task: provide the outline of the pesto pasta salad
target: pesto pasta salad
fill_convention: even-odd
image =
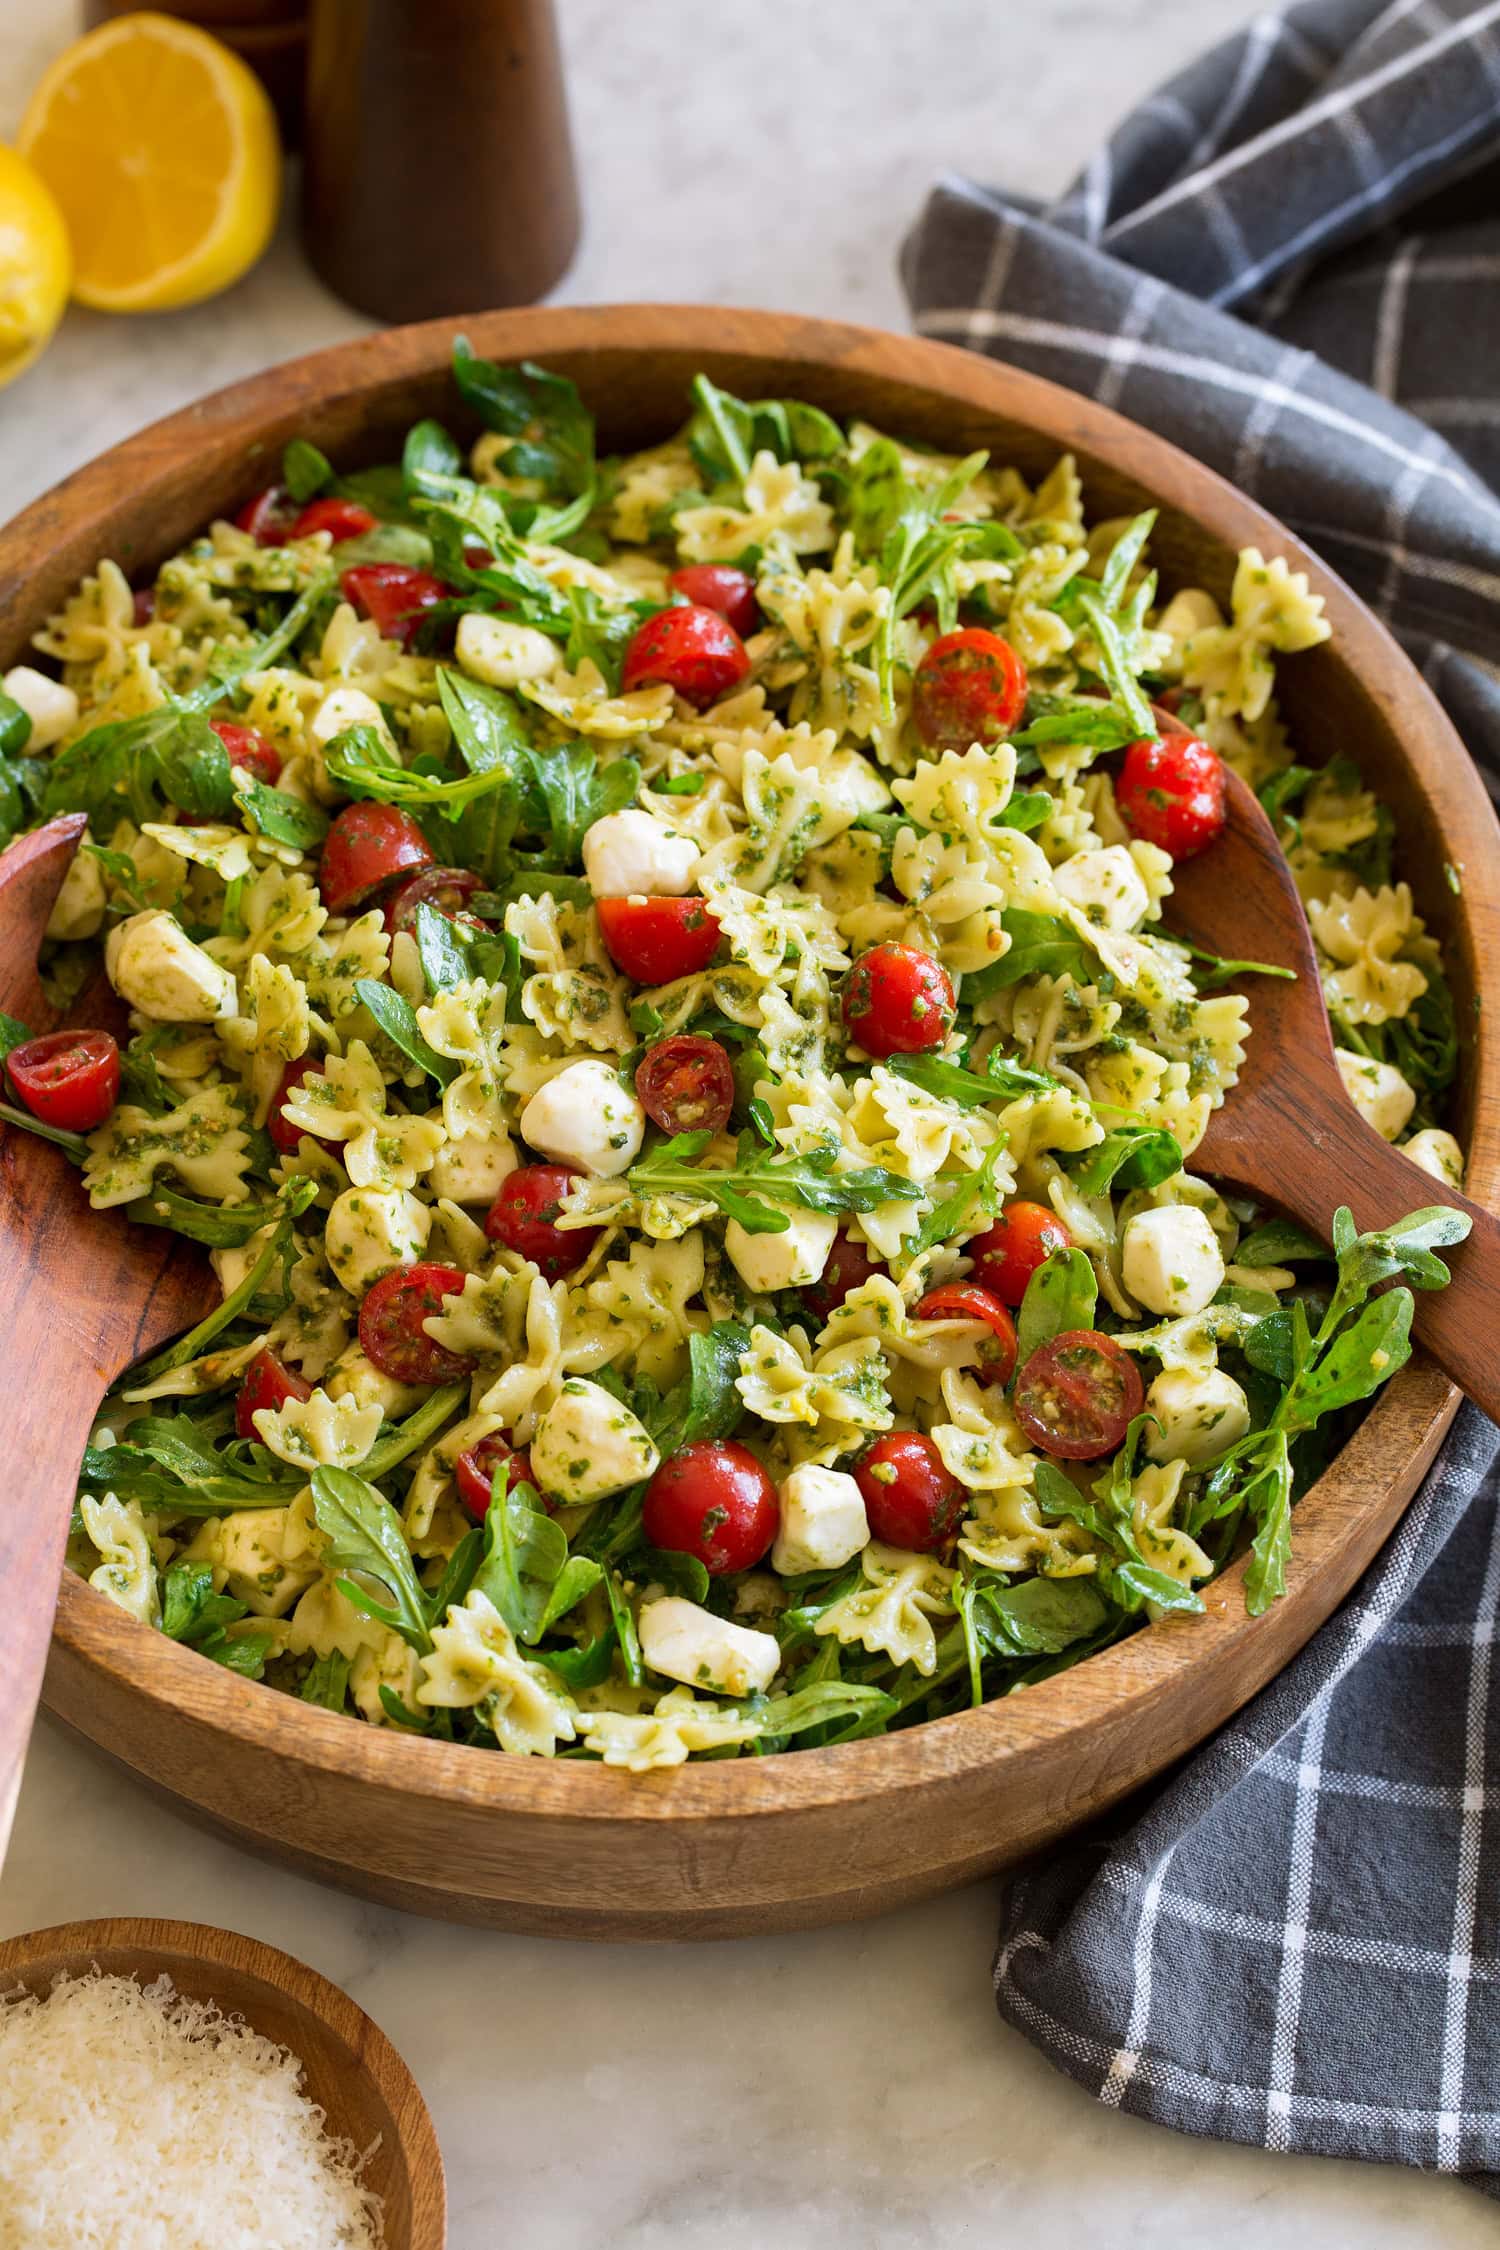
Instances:
[[[65,1005],[103,968],[122,1008],[113,1028],[47,1033],[1,1018],[6,1121],[48,1135],[79,1164],[91,1202],[205,1245],[223,1300],[190,1336],[131,1371],[105,1403],[82,1465],[69,1562],[122,1607],[211,1661],[368,1723],[521,1753],[646,1767],[843,1741],[963,1708],[1069,1666],[1161,1613],[1201,1609],[1201,1586],[1247,1545],[1252,1609],[1283,1585],[1293,1501],[1408,1350],[1412,1286],[1438,1286],[1462,1218],[1438,1208],[1366,1237],[1332,1214],[1333,1249],[1215,1189],[1191,1159],[1242,1058],[1257,969],[1206,957],[1168,935],[1174,860],[1215,849],[1227,761],[1263,792],[1306,897],[1352,1101],[1438,1179],[1458,1182],[1460,1152],[1440,1119],[1457,1052],[1443,965],[1391,863],[1391,821],[1344,758],[1299,763],[1276,714],[1274,666],[1327,637],[1319,599],[1281,560],[1242,554],[1226,614],[1205,591],[1157,589],[1150,515],[1089,524],[1069,458],[1036,487],[984,452],[952,459],[794,400],[743,402],[699,378],[679,437],[609,459],[572,384],[537,367],[487,364],[458,340],[454,416],[483,431],[468,452],[435,420],[411,429],[400,462],[345,474],[307,442],[287,448],[280,481],[134,586],[107,560],[48,623],[0,696],[0,816],[8,833],[71,810],[89,821],[48,927],[48,990]]]

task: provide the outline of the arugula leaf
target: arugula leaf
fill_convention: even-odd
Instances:
[[[676,1135],[664,1141],[626,1174],[629,1185],[641,1195],[686,1194],[712,1201],[750,1233],[785,1232],[790,1222],[777,1205],[789,1203],[828,1213],[864,1212],[891,1200],[920,1200],[924,1191],[918,1184],[877,1166],[835,1173],[836,1148],[796,1156],[744,1153],[735,1171],[702,1170],[693,1163],[715,1136],[701,1131]]]
[[[1062,1579],[1030,1578],[1010,1587],[999,1581],[973,1583],[977,1635],[985,1654],[1013,1659],[1036,1655],[1057,1653],[1100,1628],[1107,1616],[1106,1606],[1098,1591],[1087,1578]]]
[[[263,1248],[239,1285],[199,1323],[162,1352],[130,1369],[113,1388],[139,1388],[202,1355],[211,1341],[253,1304],[263,1282],[278,1259],[285,1259],[291,1249],[295,1220],[317,1199],[317,1183],[309,1178],[288,1183],[279,1196],[280,1217]]]
[[[11,759],[21,756],[25,751],[32,732],[32,720],[21,704],[0,688],[0,759]]]
[[[227,1207],[203,1202],[164,1184],[158,1177],[146,1195],[125,1206],[127,1218],[136,1224],[162,1227],[210,1247],[242,1247],[263,1227],[274,1223],[282,1214],[281,1202],[239,1204]]]
[[[334,478],[333,465],[323,453],[309,442],[299,437],[292,439],[284,449],[282,461],[282,481],[293,499],[300,505],[304,505],[327,487]]]
[[[1294,1222],[1279,1218],[1261,1225],[1240,1241],[1235,1252],[1235,1263],[1253,1268],[1287,1264],[1309,1259],[1326,1260],[1330,1254],[1327,1246]]]
[[[695,409],[685,435],[696,466],[713,490],[728,484],[742,486],[756,453],[769,450],[780,461],[830,461],[843,451],[844,437],[837,424],[822,410],[806,402],[794,400],[744,401],[713,384],[704,374],[697,375],[691,386]]]
[[[1109,611],[1101,597],[1085,590],[1078,595],[1079,605],[1091,628],[1099,656],[1099,670],[1131,721],[1136,737],[1154,737],[1157,725],[1150,703],[1138,684],[1118,621]]]
[[[572,496],[591,495],[595,482],[594,422],[573,382],[526,361],[508,368],[475,357],[466,336],[458,336],[453,345],[452,370],[460,394],[488,429],[516,440],[503,457],[506,475],[540,481],[551,490]]]
[[[316,1658],[304,1678],[298,1691],[301,1700],[336,1713],[342,1713],[346,1707],[351,1660],[339,1651],[334,1651],[329,1656]]]
[[[474,1579],[474,1587],[488,1598],[518,1640],[530,1644],[538,1639],[552,1610],[553,1592],[569,1563],[569,1540],[560,1526],[533,1504],[537,1495],[529,1485],[507,1488],[503,1467],[496,1475],[494,1496],[484,1519],[484,1554]],[[571,1598],[575,1602],[599,1579],[598,1565],[581,1556],[592,1574]]]
[[[414,932],[427,985],[431,992],[445,991],[460,983],[480,981],[505,989],[508,1009],[514,1008],[524,977],[519,942],[512,933],[473,931],[424,901],[417,908]]]
[[[1106,986],[1107,971],[1068,921],[1020,908],[1006,908],[1001,915],[1002,926],[1011,941],[1008,951],[997,961],[963,978],[964,1003],[986,998],[1033,975],[1071,976],[1077,984]]]
[[[355,987],[357,996],[389,1040],[439,1084],[446,1087],[458,1076],[461,1067],[459,1063],[438,1053],[421,1033],[413,1006],[389,985],[373,979],[359,979]]]
[[[86,1448],[79,1473],[79,1485],[94,1491],[114,1490],[122,1499],[139,1501],[144,1511],[168,1518],[201,1517],[246,1509],[286,1507],[304,1482],[256,1445],[219,1451],[190,1416],[179,1414],[165,1417],[145,1415],[130,1423],[126,1437],[110,1448]]]
[[[16,1048],[29,1041],[34,1035],[28,1027],[17,1019],[0,1010],[0,1063]]]
[[[1184,1163],[1182,1148],[1173,1134],[1162,1128],[1126,1126],[1109,1131],[1101,1142],[1083,1153],[1067,1167],[1074,1185],[1086,1196],[1099,1195],[1111,1188],[1118,1192],[1153,1188],[1180,1171]]]
[[[1000,1137],[987,1149],[979,1170],[961,1176],[946,1197],[936,1203],[909,1244],[914,1255],[947,1242],[956,1232],[973,1229],[976,1205],[986,1215],[995,1216],[1003,1201],[1003,1193],[994,1175],[1006,1152],[1006,1138]],[[947,1186],[949,1182],[941,1177],[933,1186]]]
[[[1092,1265],[1085,1252],[1070,1246],[1052,1252],[1030,1276],[1017,1318],[1017,1354],[1021,1364],[1038,1348],[1059,1333],[1094,1328],[1097,1304],[1097,1284]]]
[[[447,778],[405,766],[375,727],[357,726],[341,732],[327,745],[325,760],[329,773],[355,797],[368,797],[383,802],[457,812],[479,798],[506,786],[510,776],[499,769]]]
[[[728,1320],[715,1322],[710,1329],[689,1335],[689,1373],[661,1399],[656,1409],[642,1418],[663,1459],[669,1459],[688,1445],[705,1440],[718,1441],[732,1436],[743,1416],[744,1404],[736,1387],[740,1358],[749,1346],[749,1332],[742,1324]]]
[[[233,800],[252,832],[305,853],[315,850],[327,835],[330,823],[327,813],[287,793],[251,778],[245,786],[234,789]]]
[[[1050,1461],[1038,1461],[1033,1488],[1042,1514],[1050,1520],[1074,1519],[1099,1542],[1106,1556],[1096,1573],[1097,1582],[1119,1606],[1133,1613],[1148,1602],[1164,1612],[1202,1613],[1202,1598],[1189,1586],[1145,1563],[1128,1519],[1131,1468],[1141,1425],[1148,1417],[1136,1417],[1117,1462],[1104,1480],[1107,1498],[1097,1507],[1085,1502],[1069,1478]]]
[[[1006,1102],[1028,1093],[1050,1091],[1058,1082],[1049,1074],[1008,1060],[992,1049],[982,1073],[932,1056],[895,1054],[886,1059],[883,1067],[928,1092],[971,1109],[996,1100]]]
[[[370,1480],[380,1478],[435,1437],[453,1417],[468,1395],[467,1381],[461,1381],[438,1388],[403,1421],[387,1428],[361,1464]]]
[[[310,1479],[315,1519],[325,1538],[325,1563],[345,1574],[338,1581],[340,1589],[356,1606],[397,1633],[420,1654],[430,1653],[432,1645],[425,1604],[399,1516],[389,1502],[366,1480],[347,1471],[319,1465]],[[376,1600],[361,1581],[373,1581],[389,1598],[388,1604]]]
[[[45,792],[49,767],[41,756],[9,756],[0,749],[0,848],[37,819]],[[3,705],[9,700],[0,694],[0,742],[5,738],[6,725]],[[21,711],[20,716],[30,725],[25,713]]]
[[[532,760],[533,780],[544,810],[549,852],[564,862],[577,861],[585,834],[597,820],[632,804],[639,790],[640,768],[633,758],[621,757],[601,769],[595,751],[585,742],[575,740]]]
[[[766,1699],[754,1698],[737,1707],[742,1715],[758,1721],[764,1738],[787,1739],[814,1729],[857,1719],[866,1730],[877,1731],[900,1710],[899,1699],[874,1685],[838,1679],[815,1680],[788,1693]]]
[[[440,499],[444,487],[440,480],[458,478],[463,472],[463,456],[457,443],[440,423],[425,418],[411,427],[404,443],[401,470],[403,488],[408,496]]]
[[[29,1132],[61,1148],[75,1161],[81,1164],[88,1154],[88,1142],[83,1136],[45,1123],[27,1111],[0,1100],[0,1121]]]
[[[1028,707],[1033,714],[1026,726],[1011,737],[1012,745],[1019,751],[1061,743],[1105,752],[1125,746],[1140,736],[1135,717],[1115,702],[1089,697],[1072,697],[1032,694]]]

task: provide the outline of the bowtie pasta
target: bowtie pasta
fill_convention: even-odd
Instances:
[[[11,1121],[49,1134],[80,1166],[92,1202],[204,1244],[223,1288],[218,1310],[116,1388],[85,1454],[70,1563],[134,1616],[222,1665],[368,1723],[524,1754],[647,1767],[854,1739],[1038,1680],[1163,1613],[1201,1609],[1201,1585],[1248,1543],[1252,1608],[1283,1584],[1292,1500],[1408,1345],[1411,1279],[1432,1287],[1461,1222],[1440,1206],[1370,1238],[1335,1220],[1335,1251],[1219,1192],[1190,1163],[1253,1033],[1244,991],[1170,935],[1173,859],[1214,845],[1227,761],[1264,792],[1306,897],[1352,1100],[1433,1174],[1457,1183],[1461,1158],[1440,1118],[1457,1051],[1443,964],[1391,862],[1391,819],[1347,763],[1297,764],[1274,703],[1275,666],[1327,637],[1319,598],[1280,560],[1242,555],[1225,610],[1198,588],[1161,596],[1147,556],[1153,516],[1091,524],[1069,459],[1036,487],[983,453],[952,459],[796,401],[743,402],[699,378],[679,437],[608,459],[571,383],[478,360],[459,341],[454,374],[477,444],[421,422],[396,463],[347,475],[299,440],[274,486],[134,586],[106,560],[49,622],[0,695],[0,814],[10,832],[69,809],[89,822],[49,923],[46,973],[61,1004],[104,962],[130,1031],[42,1038],[5,1019]]]

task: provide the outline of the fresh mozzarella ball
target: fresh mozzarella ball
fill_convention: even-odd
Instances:
[[[209,1022],[238,1013],[236,978],[187,936],[172,914],[161,910],[147,910],[129,918],[110,933],[105,946],[106,972],[117,993],[134,1009],[153,1020],[168,1022]]]
[[[642,1147],[646,1118],[640,1102],[622,1087],[614,1069],[601,1060],[582,1060],[571,1064],[545,1083],[528,1101],[518,1122],[521,1134],[531,1147],[552,1160],[601,1177],[614,1177],[628,1168]]]
[[[567,1505],[584,1505],[612,1494],[653,1475],[661,1456],[645,1428],[633,1413],[601,1385],[576,1377],[566,1380],[557,1401],[541,1416],[528,1449],[535,1477],[540,1490]]]
[[[734,1697],[768,1688],[779,1666],[782,1654],[776,1636],[723,1619],[682,1597],[667,1597],[643,1603],[637,1621],[643,1659],[652,1670],[693,1687],[714,1689]]]
[[[396,1419],[412,1411],[432,1394],[426,1387],[405,1384],[385,1374],[370,1361],[358,1343],[353,1343],[341,1354],[323,1379],[322,1387],[331,1399],[350,1398],[360,1407],[378,1406],[386,1420]]]
[[[773,1569],[785,1576],[841,1567],[868,1544],[871,1534],[863,1498],[852,1474],[806,1463],[792,1471],[779,1488],[780,1515],[778,1532],[771,1558]]]
[[[378,703],[364,691],[346,686],[333,689],[320,703],[308,726],[309,737],[318,745],[327,745],[338,735],[355,727],[372,727],[384,734],[388,733],[384,716]]]
[[[1122,1270],[1125,1288],[1148,1310],[1173,1316],[1195,1312],[1209,1304],[1224,1280],[1225,1263],[1210,1222],[1202,1211],[1191,1205],[1172,1205],[1142,1211],[1129,1221],[1122,1235]]]
[[[1344,1050],[1336,1050],[1336,1059],[1344,1086],[1358,1112],[1387,1140],[1394,1140],[1408,1123],[1416,1103],[1415,1091],[1395,1066],[1362,1057]]]
[[[431,1225],[431,1211],[414,1196],[406,1191],[352,1188],[337,1196],[328,1213],[325,1237],[325,1252],[335,1277],[353,1296],[360,1296],[384,1274],[417,1261],[426,1245]]]
[[[748,1233],[737,1220],[730,1219],[725,1231],[725,1251],[746,1285],[754,1293],[764,1295],[791,1288],[808,1286],[820,1279],[838,1229],[835,1217],[808,1210],[789,1210],[789,1224],[783,1233]]]
[[[1148,913],[1150,901],[1146,885],[1127,846],[1113,845],[1103,849],[1079,853],[1052,870],[1053,886],[1064,898],[1082,910],[1090,921],[1111,932],[1127,932],[1135,929]]]
[[[627,809],[598,819],[586,833],[581,850],[586,875],[595,898],[638,896],[685,896],[695,888],[701,857],[697,844],[641,809]]]
[[[1199,1468],[1217,1459],[1250,1428],[1250,1409],[1243,1389],[1232,1377],[1215,1368],[1177,1367],[1161,1371],[1146,1393],[1146,1410],[1157,1418],[1161,1430],[1148,1433],[1147,1450],[1153,1460],[1163,1463],[1181,1459],[1191,1468]]]
[[[300,1594],[320,1576],[320,1565],[310,1552],[305,1520],[295,1501],[286,1508],[236,1511],[202,1527],[186,1552],[195,1559],[210,1561],[214,1569],[215,1585],[244,1601],[255,1614],[268,1617],[284,1615]]]
[[[55,941],[79,940],[95,936],[103,923],[106,900],[105,884],[99,862],[91,852],[80,849],[71,861],[45,928],[46,937]]]
[[[556,643],[539,630],[481,613],[469,613],[460,618],[454,648],[460,667],[474,679],[502,688],[512,688],[523,682],[546,678],[559,667],[560,651]]]
[[[229,1297],[240,1287],[260,1257],[273,1230],[268,1227],[260,1228],[244,1245],[230,1245],[213,1248],[209,1252],[210,1262],[225,1298]]]
[[[0,681],[4,691],[28,716],[32,726],[24,749],[33,754],[54,746],[76,726],[79,718],[79,703],[75,691],[30,666],[20,665],[9,670]]]
[[[519,1157],[507,1133],[497,1132],[489,1135],[471,1134],[447,1142],[439,1152],[426,1178],[434,1194],[460,1204],[491,1205],[505,1179],[516,1169]]]
[[[1460,1146],[1452,1134],[1440,1128],[1429,1128],[1419,1132],[1402,1145],[1402,1153],[1440,1182],[1455,1188],[1462,1188],[1464,1172],[1463,1156]]]

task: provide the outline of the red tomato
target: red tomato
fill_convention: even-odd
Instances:
[[[298,513],[295,505],[285,487],[274,485],[263,490],[246,503],[234,518],[236,526],[253,537],[260,546],[284,545]]]
[[[132,622],[135,627],[144,627],[151,622],[155,614],[156,598],[154,586],[133,591],[132,600]]]
[[[732,566],[719,564],[698,564],[684,567],[671,573],[668,580],[669,589],[682,595],[689,604],[713,611],[722,616],[742,639],[755,632],[761,622],[754,580],[745,572]]]
[[[662,609],[639,627],[625,651],[621,677],[623,691],[663,682],[701,711],[741,683],[749,671],[749,659],[737,632],[715,608],[693,604]]]
[[[966,1488],[948,1471],[932,1439],[919,1433],[895,1431],[877,1439],[855,1465],[853,1472],[863,1498],[873,1537],[891,1546],[915,1552],[937,1552],[951,1543],[970,1504]]]
[[[694,1131],[719,1131],[728,1121],[736,1094],[733,1067],[724,1046],[712,1038],[688,1035],[667,1038],[651,1048],[635,1070],[635,1091],[650,1120],[670,1134]]]
[[[764,1467],[745,1447],[733,1441],[700,1440],[687,1445],[659,1467],[646,1490],[641,1522],[648,1541],[660,1548],[694,1555],[711,1575],[719,1576],[750,1569],[765,1556],[775,1537],[780,1517],[776,1488]]]
[[[398,875],[414,873],[432,865],[434,856],[414,818],[401,808],[364,799],[346,806],[334,819],[323,844],[318,879],[325,905],[335,914],[346,914],[364,902],[374,890]]]
[[[965,627],[938,638],[922,658],[913,681],[912,718],[918,737],[926,748],[937,753],[965,751],[973,744],[1004,740],[1015,730],[1024,710],[1028,687],[1026,666],[1004,639],[985,628]]]
[[[244,1376],[235,1407],[235,1429],[238,1437],[257,1441],[259,1436],[253,1421],[254,1412],[261,1409],[277,1410],[289,1400],[306,1401],[312,1396],[312,1387],[300,1374],[286,1366],[268,1347],[263,1347],[251,1362]]]
[[[468,869],[433,866],[423,870],[395,891],[386,904],[385,918],[387,933],[414,932],[418,907],[425,904],[466,925],[482,929],[488,927],[476,917],[463,911],[467,899],[484,887],[483,878]]]
[[[810,1309],[820,1321],[826,1321],[848,1296],[882,1269],[871,1259],[863,1242],[841,1229],[836,1235],[820,1278],[803,1290],[802,1294]]]
[[[473,1360],[451,1351],[426,1334],[422,1322],[443,1312],[445,1298],[462,1293],[465,1277],[460,1269],[438,1263],[425,1262],[398,1269],[375,1282],[362,1300],[358,1326],[360,1347],[380,1372],[400,1382],[415,1385],[434,1385],[455,1381],[473,1371]]]
[[[1089,1460],[1113,1453],[1124,1439],[1131,1419],[1142,1409],[1143,1381],[1134,1359],[1110,1337],[1098,1331],[1064,1331],[1036,1349],[1022,1367],[1015,1383],[1014,1404],[1017,1419],[1033,1443],[1044,1452],[1062,1459]]]
[[[315,1135],[306,1135],[284,1116],[284,1105],[287,1098],[309,1075],[321,1073],[321,1058],[308,1055],[288,1065],[285,1069],[267,1118],[267,1129],[274,1145],[281,1154],[296,1155],[302,1137],[317,1139],[320,1145],[341,1154],[341,1144]]]
[[[915,1317],[925,1320],[964,1320],[985,1322],[992,1334],[980,1342],[978,1380],[987,1385],[1007,1385],[1015,1367],[1017,1351],[1016,1328],[1004,1304],[985,1288],[962,1282],[947,1283],[926,1294],[915,1308]]]
[[[662,984],[705,969],[712,960],[721,938],[721,926],[699,897],[650,897],[602,898],[595,903],[603,942],[616,965],[633,981],[647,985]]]
[[[1119,811],[1133,835],[1166,850],[1175,861],[1196,855],[1217,840],[1226,823],[1225,776],[1221,760],[1211,746],[1194,736],[1172,736],[1156,741],[1142,740],[1129,745],[1115,790]]]
[[[353,566],[341,573],[340,586],[345,598],[376,623],[383,637],[410,648],[421,625],[423,614],[451,595],[452,588],[430,573],[397,563],[372,563]]]
[[[60,1030],[28,1040],[12,1049],[5,1063],[23,1105],[41,1121],[66,1131],[89,1132],[102,1124],[115,1106],[119,1091],[121,1068],[118,1046],[112,1035],[100,1030]]]
[[[551,1282],[581,1266],[603,1230],[596,1228],[561,1229],[557,1224],[563,1197],[581,1177],[562,1164],[540,1163],[517,1168],[508,1175],[484,1222],[485,1234],[535,1265],[543,1277]]]
[[[507,1470],[507,1490],[513,1490],[520,1483],[535,1484],[528,1452],[513,1449],[503,1434],[495,1430],[458,1456],[454,1466],[458,1495],[465,1509],[475,1521],[482,1521],[491,1506],[494,1474],[502,1467]],[[539,1495],[543,1508],[550,1506],[544,1495]]]
[[[913,947],[887,941],[858,957],[850,972],[843,996],[843,1019],[849,1036],[875,1057],[928,1051],[942,1047],[957,1015],[953,985],[942,965],[929,955]]]
[[[273,787],[280,776],[283,762],[280,752],[255,729],[227,720],[211,720],[210,726],[224,745],[232,765],[247,769],[256,781]]]
[[[378,520],[367,508],[348,500],[335,497],[316,498],[305,506],[292,524],[288,537],[296,541],[319,532],[327,532],[335,545],[375,530]]]
[[[974,1280],[1012,1307],[1020,1307],[1032,1275],[1054,1251],[1071,1247],[1071,1238],[1065,1225],[1048,1207],[1019,1199],[1009,1205],[990,1229],[965,1244],[966,1254],[975,1261]]]

